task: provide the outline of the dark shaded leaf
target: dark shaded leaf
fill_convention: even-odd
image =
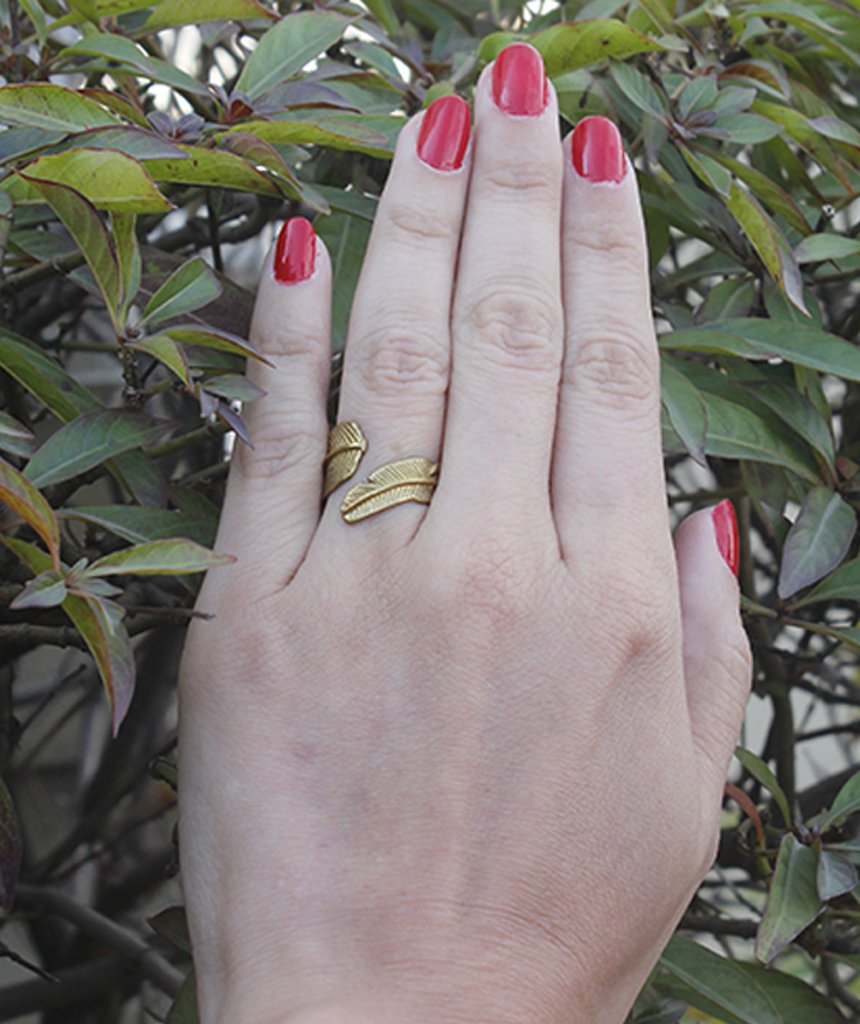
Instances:
[[[185,980],[176,999],[172,1005],[165,1020],[165,1024],[199,1024],[195,978],[193,970]]]
[[[141,544],[109,554],[97,560],[85,572],[86,577],[97,577],[124,574],[147,575],[178,575],[205,571],[214,566],[230,564],[235,561],[234,556],[218,553],[205,548],[193,541],[185,539],[164,539]]]
[[[182,346],[166,335],[154,335],[129,344],[129,348],[146,353],[159,361],[166,366],[190,389],[193,384],[187,358]]]
[[[64,517],[77,519],[105,529],[134,544],[169,538],[188,538],[206,546],[213,544],[217,522],[217,509],[210,516],[200,512],[172,511],[159,508],[148,508],[129,505],[107,505],[103,506],[80,506],[67,508],[61,513]]]
[[[173,428],[173,423],[154,420],[146,415],[117,410],[101,410],[84,414],[59,429],[42,444],[26,468],[26,476],[37,486],[42,487],[71,479],[123,452],[149,444],[162,437]]]
[[[11,465],[0,459],[0,500],[25,521],[45,542],[51,557],[51,568],[59,568],[60,541],[57,520],[51,507],[33,483]]]
[[[184,906],[172,906],[147,919],[147,922],[156,933],[177,949],[189,955],[191,954],[191,945],[186,916],[186,912]]]
[[[264,396],[266,392],[247,377],[235,374],[223,374],[203,380],[200,385],[210,393],[229,400],[251,401]]]
[[[30,457],[35,449],[34,438],[32,433],[10,415],[0,410],[0,450],[4,450],[23,457]]]
[[[756,938],[756,957],[767,966],[807,927],[814,921],[824,908],[817,891],[817,858],[813,850],[798,841],[791,832],[782,839],[765,911]]]
[[[798,591],[818,581],[840,564],[848,551],[856,530],[856,517],[854,511],[839,494],[824,487],[816,487],[809,492],[787,537],[783,551],[778,584],[779,597],[786,599]]]
[[[664,357],[661,361],[661,386],[662,400],[670,421],[691,457],[702,465],[707,466],[705,451],[707,432],[707,411],[703,400],[697,389],[684,375],[680,368]]]
[[[822,832],[835,825],[851,814],[860,810],[860,772],[857,772],[844,784],[837,794],[830,809],[819,821],[819,827]]]

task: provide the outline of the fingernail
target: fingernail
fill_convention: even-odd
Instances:
[[[580,176],[591,182],[619,182],[624,178],[626,171],[626,163],[623,143],[617,126],[609,119],[599,116],[591,116],[580,121],[574,130],[571,149],[574,168]]]
[[[519,116],[534,116],[543,112],[547,105],[548,90],[543,61],[538,51],[528,44],[512,44],[501,51],[493,66],[492,85],[493,98],[498,108],[509,114]]]
[[[735,510],[731,501],[726,499],[712,509],[712,517],[716,538],[717,545],[725,561],[734,574],[738,576],[739,558],[739,542],[738,529]]]
[[[278,282],[288,284],[298,283],[307,279],[312,275],[315,266],[316,244],[316,235],[310,222],[302,217],[296,217],[285,222],[280,231],[277,241],[274,262],[274,276]]]
[[[462,166],[470,135],[471,121],[469,106],[461,97],[451,95],[438,98],[429,105],[422,120],[417,146],[418,155],[423,162],[436,169],[446,171],[457,170]]]

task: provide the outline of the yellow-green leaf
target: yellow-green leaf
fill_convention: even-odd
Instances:
[[[75,91],[56,84],[9,84],[0,88],[0,123],[61,132],[75,132],[101,126],[117,126],[119,121],[101,105]]]
[[[0,500],[32,527],[45,543],[51,556],[51,567],[59,568],[60,543],[58,524],[54,513],[47,501],[32,482],[16,469],[4,460],[0,459]]]

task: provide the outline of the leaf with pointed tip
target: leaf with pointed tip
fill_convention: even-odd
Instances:
[[[824,901],[835,899],[851,891],[860,884],[860,880],[856,867],[850,861],[836,853],[821,849],[818,856],[818,866],[816,879],[819,897]]]
[[[819,262],[829,260],[836,260],[860,255],[860,240],[834,233],[812,234],[802,240],[795,248],[795,257],[799,263]]]
[[[8,414],[0,410],[0,450],[5,450],[17,455],[29,458],[35,449],[34,436],[29,430]]]
[[[703,400],[697,388],[691,383],[678,366],[664,357],[661,361],[661,391],[663,404],[670,421],[691,457],[701,465],[708,466],[705,454],[707,434],[707,411]]]
[[[65,573],[60,570],[51,569],[43,572],[26,583],[23,589],[10,604],[10,608],[17,610],[33,607],[40,608],[52,607],[61,604],[67,595]]]
[[[141,544],[106,555],[92,564],[84,573],[88,578],[124,574],[147,575],[179,575],[206,571],[211,567],[233,563],[236,557],[209,550],[189,539],[164,539]]]
[[[185,155],[178,145],[158,135],[153,130],[146,130],[136,125],[98,127],[71,135],[52,146],[52,152],[64,152],[71,149],[104,149],[117,150],[137,160],[148,159],[182,159]]]
[[[807,494],[796,520],[789,532],[784,545],[778,584],[778,595],[784,599],[820,580],[840,564],[848,551],[856,531],[856,516],[852,507],[837,493],[825,487],[815,487]]]
[[[142,313],[142,323],[156,324],[166,320],[184,315],[204,306],[221,295],[222,289],[213,272],[202,258],[196,257],[183,264],[169,276],[148,301]]]
[[[811,848],[799,842],[791,832],[782,838],[764,914],[756,938],[756,957],[766,966],[816,919],[825,907],[818,894],[817,885],[817,857]]]
[[[197,1005],[196,984],[193,969],[185,979],[180,990],[165,1019],[165,1024],[199,1024]]]
[[[112,210],[110,220],[120,271],[122,300],[121,305],[121,319],[127,318],[128,310],[136,297],[140,287],[142,265],[140,250],[136,234],[137,214]]]
[[[320,11],[309,11],[286,15],[263,34],[239,75],[235,88],[253,100],[300,71],[310,61],[318,57],[327,49],[342,38],[344,33],[354,20],[332,12]]]
[[[27,466],[25,472],[30,481],[41,487],[71,479],[126,451],[149,444],[160,438],[175,425],[171,422],[157,421],[146,415],[118,410],[100,410],[84,414],[60,428],[43,443]]]
[[[760,758],[752,752],[742,747],[736,747],[734,753],[737,758],[750,774],[767,790],[772,794],[782,815],[786,828],[791,828],[793,821],[787,797],[775,776],[767,764]]]
[[[4,460],[0,459],[0,500],[7,505],[29,525],[44,541],[50,553],[52,568],[59,568],[60,545],[58,524],[53,510],[34,484],[25,476]]]
[[[163,333],[180,344],[194,345],[254,358],[268,365],[272,365],[270,361],[260,353],[248,342],[237,336],[225,331],[219,331],[209,328],[185,325],[166,328]]]
[[[835,825],[849,815],[860,810],[860,772],[857,772],[844,784],[837,794],[830,809],[819,822],[819,827],[822,832]]]
[[[143,162],[152,179],[161,182],[195,185],[201,185],[247,192],[281,198],[282,191],[278,184],[242,157],[223,149],[208,148],[201,146],[181,145],[182,159],[148,159]]]
[[[111,149],[81,147],[38,157],[27,165],[25,170],[3,182],[3,187],[16,202],[42,201],[40,183],[49,182],[73,189],[96,208],[134,213],[163,213],[172,209],[172,204],[158,189],[142,163],[128,155]]]
[[[191,955],[191,946],[185,908],[181,906],[173,906],[167,908],[155,915],[146,919],[148,924],[159,936],[184,953]]]
[[[843,564],[829,576],[823,580],[808,594],[799,600],[793,603],[794,608],[818,601],[860,602],[860,558],[855,558]]]
[[[240,414],[232,409],[226,402],[218,402],[214,410],[219,419],[231,430],[235,432],[239,439],[250,448],[253,449],[254,445],[246,423]],[[201,401],[201,411],[204,405]]]
[[[113,734],[115,735],[128,710],[134,692],[135,676],[135,665],[129,637],[121,621],[123,609],[113,602],[94,597],[68,594],[61,607],[81,635],[92,655],[106,690],[111,709]],[[51,562],[47,555],[35,546],[20,540],[0,535],[0,539],[35,575],[51,569]]]
[[[0,89],[0,123],[65,133],[76,132],[100,126],[118,126],[118,120],[97,102],[73,90],[57,84],[41,83],[3,85]]]
[[[186,538],[194,540],[205,546],[210,546],[214,541],[217,524],[217,514],[206,515],[203,511],[188,512],[128,505],[104,505],[100,506],[74,506],[62,510],[61,515],[65,518],[74,518],[106,530],[123,539],[135,544],[170,538]]]
[[[374,127],[367,124],[367,116],[331,113],[327,115],[314,114],[313,118],[284,115],[268,120],[252,120],[230,130],[222,138],[226,138],[234,129],[274,144],[316,145],[341,150],[360,152],[380,158],[391,158],[394,148],[393,142]],[[399,128],[402,119],[387,118]]]
[[[200,382],[200,386],[207,392],[229,400],[235,400],[246,402],[255,400],[266,395],[266,392],[247,377],[242,375],[227,373],[208,378]]]

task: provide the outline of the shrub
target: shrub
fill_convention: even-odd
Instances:
[[[249,441],[239,407],[258,393],[243,374],[254,279],[275,223],[298,212],[312,217],[334,256],[334,349],[343,344],[350,299],[402,116],[451,90],[469,97],[481,66],[512,38],[528,38],[540,49],[559,95],[565,129],[590,112],[617,119],[639,172],[649,234],[654,306],[660,334],[668,500],[679,513],[730,496],[741,513],[743,606],[756,657],[755,687],[764,736],[740,751],[727,794],[719,862],[698,894],[630,1018],[640,1024],[696,1019],[752,1024],[831,1024],[859,1011],[858,845],[852,827],[860,796],[849,753],[857,732],[860,569],[855,532],[860,489],[860,311],[856,273],[860,260],[860,2],[856,0],[661,0],[522,3],[517,0],[376,0],[267,5],[265,0],[8,0],[0,12],[2,71],[8,84],[0,87],[0,292],[5,316],[0,332],[0,494],[5,504],[0,612],[2,819],[0,890],[14,958],[35,958],[63,981],[32,980],[0,990],[0,1015],[41,1007],[46,1020],[119,1020],[122,1004],[158,1002],[145,982],[174,998],[188,954],[180,909],[168,909],[141,940],[143,913],[171,902],[175,864],[166,817],[172,813],[173,686],[182,627],[190,615],[198,573],[223,557],[211,551],[230,446]],[[814,763],[814,785],[797,783],[822,735],[840,738],[840,765]],[[188,983],[167,1019],[193,1021],[193,991]],[[162,951],[141,960],[143,940]]]

